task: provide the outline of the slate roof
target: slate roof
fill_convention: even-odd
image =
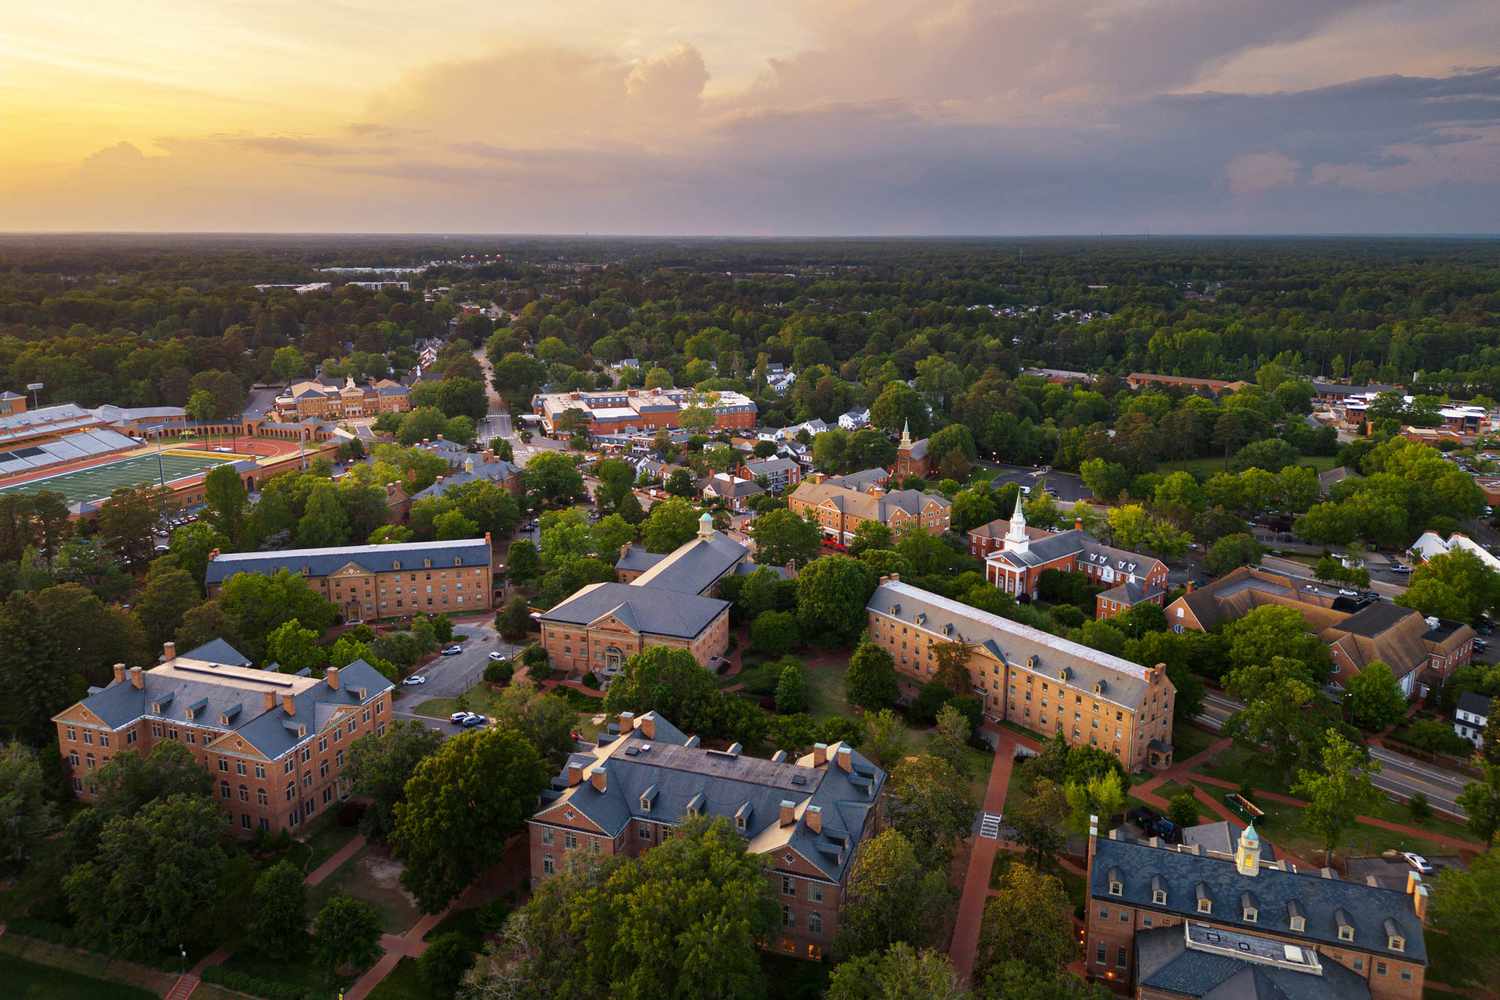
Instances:
[[[711,488],[718,497],[725,499],[754,496],[762,494],[766,491],[752,479],[743,479],[729,475],[718,474],[704,479],[700,483],[700,490],[706,491]]]
[[[241,666],[251,666],[251,660],[221,638],[216,638],[190,651],[180,654],[181,658],[207,661],[213,663]]]
[[[929,439],[925,438],[912,442],[909,449],[909,456],[913,459],[921,459],[926,457],[928,452]]]
[[[1197,843],[1204,851],[1214,851],[1232,856],[1239,842],[1240,829],[1227,821],[1220,821],[1200,824],[1185,828],[1181,831],[1183,843],[1189,846]],[[1269,841],[1258,837],[1261,858],[1268,862],[1276,860],[1275,849]]]
[[[932,593],[899,581],[880,583],[866,609],[892,617],[953,641],[963,640],[981,646],[1014,668],[1059,680],[1065,667],[1068,672],[1067,683],[1082,690],[1092,690],[1101,680],[1105,688],[1095,697],[1138,710],[1149,689],[1146,667]],[[1035,668],[1027,666],[1032,655],[1038,658]]]
[[[415,494],[411,499],[415,500],[441,496],[454,487],[481,480],[500,483],[520,474],[520,469],[513,464],[504,460],[497,460],[493,462],[474,463],[472,469],[464,469],[446,474],[429,486]]]
[[[613,740],[603,738],[594,752],[572,754],[568,763],[585,769],[582,783],[568,788],[566,764],[544,797],[546,809],[565,801],[612,836],[622,831],[633,818],[662,823],[680,823],[688,814],[688,804],[697,800],[702,814],[734,820],[743,815],[749,852],[771,854],[777,862],[789,848],[820,869],[831,882],[842,882],[858,850],[865,826],[885,785],[886,773],[847,744],[835,743],[827,748],[827,762],[814,767],[812,754],[793,760],[776,761],[687,745],[689,738],[653,712],[633,721],[632,727]],[[593,769],[603,765],[608,778],[602,793],[589,782]],[[795,823],[780,826],[781,802],[793,802]],[[820,809],[821,833],[810,830],[807,815],[811,806]],[[850,771],[845,772],[837,762],[839,750],[847,750]],[[646,737],[641,727],[649,720],[654,726],[653,737]],[[642,798],[649,793],[649,812],[642,805]]]
[[[1137,987],[1183,996],[1216,1000],[1368,1000],[1370,993],[1365,979],[1330,958],[1320,957],[1321,975],[1189,948],[1184,925],[1143,931],[1135,937]],[[1268,951],[1282,945],[1258,935],[1241,935],[1215,930],[1224,945],[1260,943]]]
[[[1104,599],[1127,605],[1133,606],[1163,593],[1160,587],[1148,588],[1141,583],[1125,582],[1102,592],[1098,596]]]
[[[368,663],[358,659],[340,670],[338,688],[329,687],[325,675],[316,678],[291,675],[235,663],[244,657],[220,639],[192,651],[224,657],[224,661],[185,654],[142,673],[142,688],[135,688],[129,675],[82,700],[81,704],[114,730],[149,715],[239,735],[269,759],[275,759],[321,729],[338,707],[366,704],[394,686]],[[296,713],[288,717],[280,703],[283,694],[292,694]],[[266,709],[263,698],[268,691],[277,696],[274,708]],[[306,736],[298,735],[286,723],[306,725]],[[361,688],[366,692],[363,701],[356,694]]]
[[[1074,555],[1080,565],[1111,568],[1116,574],[1131,574],[1143,578],[1163,566],[1162,562],[1154,557],[1106,545],[1078,528],[1057,532],[1031,528],[1027,530],[1030,539],[1026,552],[998,550],[986,558],[1021,568],[1034,567]],[[1009,519],[998,519],[981,527],[977,532],[991,531],[990,537],[1004,537],[1009,527]]]
[[[730,606],[726,601],[641,585],[639,579],[631,584],[610,582],[588,585],[542,615],[540,620],[575,625],[587,625],[612,613],[636,632],[688,639],[696,637]]]
[[[883,468],[872,468],[841,476],[829,477],[824,483],[844,487],[855,490],[866,491],[870,485],[878,485],[882,486],[889,481],[890,476],[888,471]]]
[[[914,490],[898,490],[875,495],[847,488],[828,481],[817,483],[803,480],[792,495],[800,500],[815,505],[829,503],[844,513],[865,519],[888,523],[894,510],[899,509],[912,516],[919,516],[925,504],[934,503],[944,509],[951,508],[951,501],[939,494],[927,494]]]
[[[1465,691],[1460,694],[1456,704],[1457,709],[1486,719],[1490,716],[1493,705],[1493,699],[1472,691]]]
[[[1197,902],[1200,886],[1212,900],[1212,922],[1256,933],[1286,934],[1346,950],[1352,949],[1425,965],[1427,960],[1422,922],[1414,915],[1412,899],[1400,891],[1306,873],[1261,866],[1256,876],[1241,876],[1233,861],[1125,840],[1102,837],[1096,841],[1089,888],[1091,898],[1102,901],[1120,901],[1137,908],[1172,913],[1190,920],[1198,916]],[[1258,921],[1249,924],[1242,919],[1241,900],[1249,892],[1258,911]],[[1386,924],[1388,920],[1405,940],[1404,952],[1388,948]],[[1340,913],[1355,928],[1353,942],[1340,941],[1338,932]],[[1289,903],[1305,918],[1305,931],[1291,932]],[[1166,904],[1153,904],[1153,883],[1158,878],[1167,890]],[[1113,896],[1108,892],[1111,871],[1122,884],[1123,896]]]
[[[776,457],[770,459],[746,461],[745,468],[750,472],[751,478],[762,475],[770,476],[778,472],[789,472],[801,468],[796,462],[788,458]]]
[[[714,531],[693,538],[662,558],[631,583],[634,587],[645,587],[689,595],[702,595],[748,555],[748,548],[718,531]]]
[[[424,560],[431,559],[433,565],[470,567],[491,565],[491,545],[485,538],[445,541],[403,543],[222,554],[208,562],[205,581],[209,584],[220,583],[237,572],[272,574],[284,568],[300,575],[305,566],[311,577],[325,576],[352,562],[371,572],[390,572],[397,561],[402,569],[422,569]]]
[[[644,572],[666,558],[665,554],[651,553],[639,544],[631,543],[622,553],[615,565],[616,571],[625,571]]]

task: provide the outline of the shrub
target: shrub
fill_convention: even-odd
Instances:
[[[582,681],[584,686],[594,690],[600,689],[600,681],[593,671],[589,671],[583,676]]]
[[[1174,796],[1169,800],[1168,817],[1172,822],[1183,828],[1196,825],[1200,817],[1197,799],[1191,791],[1184,791]]]
[[[800,631],[796,617],[792,612],[766,611],[757,617],[751,625],[750,633],[752,648],[770,656],[780,656],[789,652],[797,646],[800,640]]]
[[[803,667],[800,662],[788,657],[782,666],[775,693],[776,710],[783,714],[796,714],[805,712],[808,706],[807,683]]]
[[[922,688],[910,708],[909,714],[913,721],[927,726],[935,723],[938,711],[954,697],[953,692],[945,685],[937,681],[929,681]]]
[[[512,664],[507,661],[488,662],[483,672],[483,678],[486,682],[499,685],[506,685],[511,681],[514,671]]]
[[[1432,809],[1426,795],[1421,792],[1415,792],[1408,802],[1409,813],[1413,820],[1421,821],[1430,818],[1432,814]]]
[[[311,994],[307,989],[299,986],[228,969],[223,966],[210,966],[205,969],[201,978],[205,982],[239,992],[272,1000],[308,1000]]]
[[[460,982],[475,958],[461,933],[450,932],[441,935],[428,943],[428,948],[417,960],[418,973],[432,993],[439,996],[452,996],[457,990]]]
[[[1460,757],[1469,757],[1473,751],[1473,745],[1462,737],[1458,736],[1449,725],[1439,720],[1431,719],[1423,719],[1414,722],[1403,730],[1397,730],[1396,737],[1413,746],[1432,753],[1445,754]]]

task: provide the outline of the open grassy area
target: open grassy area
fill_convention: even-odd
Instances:
[[[0,983],[4,983],[2,995],[13,1000],[150,1000],[156,994],[130,985],[98,979],[78,973],[31,962],[10,955],[0,955]]]
[[[34,493],[43,490],[61,493],[69,504],[106,498],[117,488],[172,482],[200,474],[234,459],[233,455],[211,456],[201,453],[183,454],[164,452],[136,456],[82,469],[65,472],[1,489],[0,492]]]
[[[1175,726],[1173,734],[1174,762],[1180,763],[1208,748],[1219,736],[1195,725],[1183,723]]]
[[[1300,807],[1257,800],[1256,804],[1266,815],[1255,824],[1262,835],[1279,849],[1283,849],[1311,863],[1323,863],[1322,838],[1305,822],[1306,812]],[[1344,837],[1338,849],[1340,855],[1373,856],[1387,850],[1411,850],[1424,854],[1452,853],[1434,842],[1371,826],[1356,824]]]
[[[310,826],[304,828],[305,834],[297,852],[292,857],[304,872],[311,872],[335,853],[357,835],[358,829],[339,825],[337,809],[326,813]]]
[[[845,669],[828,665],[807,668],[808,689],[811,713],[815,715],[830,714],[834,715],[851,716],[853,711],[846,698],[845,689]]]
[[[342,976],[334,978],[313,958],[310,946],[297,956],[281,955],[273,962],[250,950],[243,949],[231,955],[220,967],[227,970],[301,988],[316,996],[336,996],[354,982],[355,976]]]
[[[367,996],[372,1000],[446,1000],[430,990],[419,974],[417,961],[409,957],[403,957],[396,966]]]
[[[371,845],[367,845],[347,861],[331,876],[308,892],[308,913],[313,916],[332,897],[343,894],[371,903],[380,913],[384,932],[396,934],[402,933],[418,919],[420,913],[414,901],[399,884],[401,865],[383,851]]]

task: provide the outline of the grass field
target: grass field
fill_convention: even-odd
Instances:
[[[1164,474],[1176,471],[1186,471],[1205,479],[1219,472],[1228,471],[1228,465],[1222,457],[1186,459],[1160,463],[1155,470]],[[1301,466],[1310,466],[1320,473],[1333,468],[1336,463],[1336,458],[1332,456],[1322,456],[1300,455],[1296,463]]]
[[[121,983],[109,982],[66,970],[45,966],[7,955],[0,955],[0,982],[4,983],[3,996],[17,1000],[127,1000],[147,1000],[155,995],[149,991]]]
[[[174,452],[131,457],[102,465],[63,473],[2,488],[0,492],[39,492],[44,490],[60,493],[69,504],[106,499],[115,489],[180,480],[208,471],[216,466],[243,456],[219,455],[203,452]]]
[[[372,904],[380,912],[384,933],[400,934],[415,923],[420,914],[415,902],[399,884],[401,865],[376,848],[367,845],[346,862],[331,877],[308,892],[308,913],[311,917],[331,898],[342,893]]]

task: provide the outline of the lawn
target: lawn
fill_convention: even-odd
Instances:
[[[384,932],[396,934],[402,933],[416,921],[420,912],[414,900],[399,884],[401,865],[382,850],[372,845],[366,845],[321,884],[310,889],[308,896],[308,913],[313,916],[333,895],[344,894],[371,903],[380,913]]]
[[[1176,727],[1173,734],[1174,762],[1180,763],[1205,750],[1217,739],[1218,735],[1194,725],[1183,723]]]
[[[4,982],[3,995],[12,1000],[149,1000],[156,995],[146,990],[125,984],[98,979],[74,972],[34,963],[8,955],[0,955],[0,982]]]
[[[807,672],[810,706],[809,711],[815,715],[830,715],[853,716],[853,710],[846,698],[845,689],[845,668],[828,665],[808,667]]]
[[[968,779],[975,798],[976,808],[981,808],[994,758],[993,754],[969,745],[964,752],[964,764],[963,771]],[[911,753],[920,754],[928,752],[930,745],[936,736],[936,728],[920,728],[908,726],[908,734],[911,741]]]
[[[324,967],[315,960],[309,946],[300,956],[278,955],[275,961],[267,961],[266,957],[245,948],[231,955],[220,967],[226,970],[300,988],[313,996],[335,996],[354,982],[355,976],[342,976],[332,980]]]
[[[331,811],[316,821],[306,833],[300,844],[302,851],[298,860],[304,872],[311,872],[335,853],[357,835],[357,828],[339,825],[337,811]]]
[[[1255,824],[1263,836],[1279,849],[1283,849],[1310,863],[1322,863],[1322,838],[1305,823],[1306,812],[1302,808],[1280,803],[1269,803],[1262,800],[1255,803],[1266,815]],[[1453,852],[1433,842],[1380,828],[1357,824],[1344,836],[1337,852],[1342,855],[1373,856],[1388,850],[1408,850],[1434,855]]]
[[[430,990],[419,974],[416,960],[409,957],[403,957],[396,966],[367,996],[372,1000],[446,1000]]]

